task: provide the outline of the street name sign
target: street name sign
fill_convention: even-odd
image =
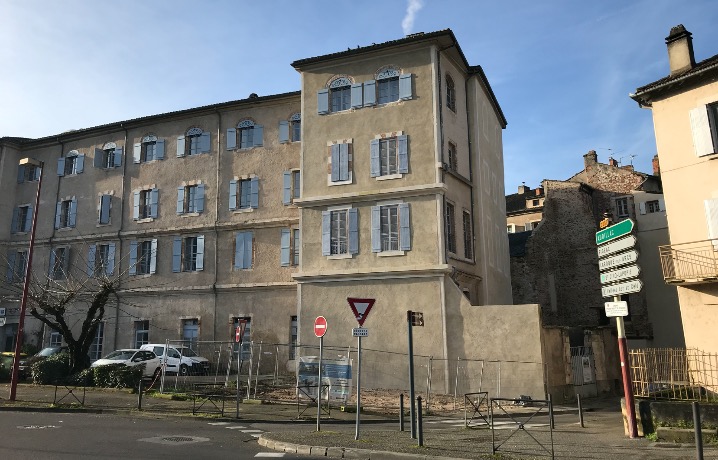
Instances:
[[[632,250],[614,256],[599,260],[599,270],[603,271],[624,265],[635,263],[638,259],[638,251]]]
[[[623,267],[616,270],[600,274],[601,282],[603,284],[611,283],[624,280],[638,277],[640,273],[640,268],[636,265],[632,265]]]
[[[630,234],[628,237],[613,241],[613,242],[599,246],[597,249],[598,255],[599,258],[615,253],[628,249],[633,248],[636,243],[636,237]]]
[[[634,222],[630,219],[625,219],[625,220],[599,231],[595,233],[596,244],[599,245],[621,237],[630,233],[634,227]]]
[[[625,294],[636,293],[642,289],[643,283],[638,279],[616,284],[605,286],[601,289],[602,293],[602,297],[608,297],[617,296]]]
[[[352,331],[352,335],[355,337],[367,337],[368,335],[368,329],[361,327],[357,327],[359,328],[353,328]]]
[[[362,326],[375,302],[375,299],[361,298],[347,298],[350,307],[359,325]]]
[[[616,302],[605,302],[605,313],[607,317],[622,317],[628,315],[628,306],[627,302],[623,301],[618,301]]]
[[[327,321],[323,316],[319,316],[315,319],[314,326],[314,331],[316,338],[320,338],[324,336],[327,330]]]

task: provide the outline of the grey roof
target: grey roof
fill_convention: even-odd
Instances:
[[[650,106],[652,101],[656,95],[661,94],[678,86],[691,84],[704,78],[713,80],[718,79],[718,55],[713,56],[698,63],[690,69],[678,74],[668,76],[638,88],[635,93],[629,96],[643,106]]]

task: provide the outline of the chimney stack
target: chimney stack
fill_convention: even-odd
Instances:
[[[522,195],[527,193],[530,189],[530,187],[526,186],[525,183],[521,183],[523,184],[518,187],[518,194],[520,194]]]
[[[658,155],[657,154],[652,158],[653,174],[655,176],[660,176],[660,167]]]
[[[618,165],[618,161],[611,157],[609,157],[608,163],[610,166],[614,166],[617,167]]]
[[[596,164],[597,162],[597,155],[595,151],[596,150],[590,150],[588,153],[583,156],[584,158],[584,164],[585,168],[589,168],[588,167]]]
[[[537,196],[543,195],[544,191],[543,187],[538,187],[535,190],[536,197]]]
[[[692,40],[692,34],[686,30],[682,23],[671,28],[669,36],[665,39],[667,47],[668,53],[670,72],[670,76],[692,69],[695,65],[695,61]]]

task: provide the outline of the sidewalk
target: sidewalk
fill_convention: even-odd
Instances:
[[[400,432],[397,417],[377,413],[361,414],[359,439],[355,440],[355,414],[332,409],[330,416],[323,413],[320,432],[316,432],[316,407],[309,407],[299,420],[296,404],[256,404],[244,403],[240,405],[239,421],[244,424],[250,423],[266,432],[260,437],[259,444],[274,450],[339,458],[367,458],[372,459],[441,457],[473,459],[492,458],[492,432],[487,427],[465,429],[463,421],[463,410],[437,415],[425,415],[423,419],[424,447],[418,447],[416,440],[410,437],[408,416],[405,423],[407,432]],[[691,445],[666,445],[641,438],[632,440],[625,437],[617,398],[585,400],[585,428],[579,428],[576,408],[556,406],[555,429],[549,431],[547,415],[543,412],[528,420],[532,410],[528,408],[517,418],[526,428],[516,430],[516,425],[506,415],[495,419],[494,444],[502,444],[497,452],[503,459],[522,458],[551,458],[551,438],[556,459],[606,459],[630,456],[632,460],[653,459],[695,459],[695,447]],[[18,385],[17,402],[8,402],[9,384],[0,387],[0,411],[30,410],[35,411],[62,410],[128,414],[134,416],[195,417],[205,421],[210,417],[215,420],[236,421],[234,401],[226,401],[224,418],[217,414],[192,414],[192,401],[176,401],[145,396],[142,403],[143,411],[137,411],[137,395],[125,390],[88,388],[85,393],[85,407],[50,408],[55,397],[55,386]],[[82,399],[81,390],[73,390],[72,395],[59,386],[57,398],[65,397],[61,403],[77,402],[75,397]],[[718,459],[718,448],[705,447],[704,459]]]

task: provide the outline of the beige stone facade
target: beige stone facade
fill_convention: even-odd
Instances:
[[[681,25],[672,28],[666,40],[670,73],[667,77],[639,88],[631,96],[642,107],[651,109],[663,182],[671,243],[661,248],[661,260],[665,281],[677,287],[686,346],[710,352],[718,352],[718,343],[715,339],[714,323],[718,304],[718,291],[715,248],[718,237],[718,191],[715,180],[718,166],[714,160],[718,154],[718,58],[714,56],[699,62],[695,61],[691,34]]]
[[[69,269],[81,271],[111,248],[113,276],[123,277],[120,301],[105,313],[102,352],[138,344],[138,332],[148,329],[150,343],[170,339],[230,341],[237,318],[251,319],[251,341],[314,345],[313,321],[320,313],[329,319],[328,343],[339,346],[352,346],[351,327],[356,325],[346,297],[372,297],[377,301],[365,325],[371,332],[366,344],[389,351],[404,351],[405,343],[396,333],[406,323],[406,310],[423,311],[427,327],[418,351],[447,359],[450,351],[466,350],[475,332],[455,332],[470,308],[511,303],[511,294],[505,216],[501,131],[507,124],[481,68],[468,65],[451,30],[411,36],[400,40],[292,63],[301,75],[301,92],[258,97],[110,124],[38,139],[3,138],[0,142],[0,191],[8,198],[0,203],[0,214],[8,224],[0,228],[1,251],[9,259],[28,246],[29,232],[10,218],[33,199],[38,183],[29,171],[18,171],[18,160],[28,156],[45,162],[33,272],[44,274],[64,256],[57,248],[69,248]],[[7,324],[0,328],[0,346],[9,349],[17,319],[17,297],[6,291],[1,306],[6,309]],[[49,332],[28,319],[27,341],[45,345],[51,340]]]

